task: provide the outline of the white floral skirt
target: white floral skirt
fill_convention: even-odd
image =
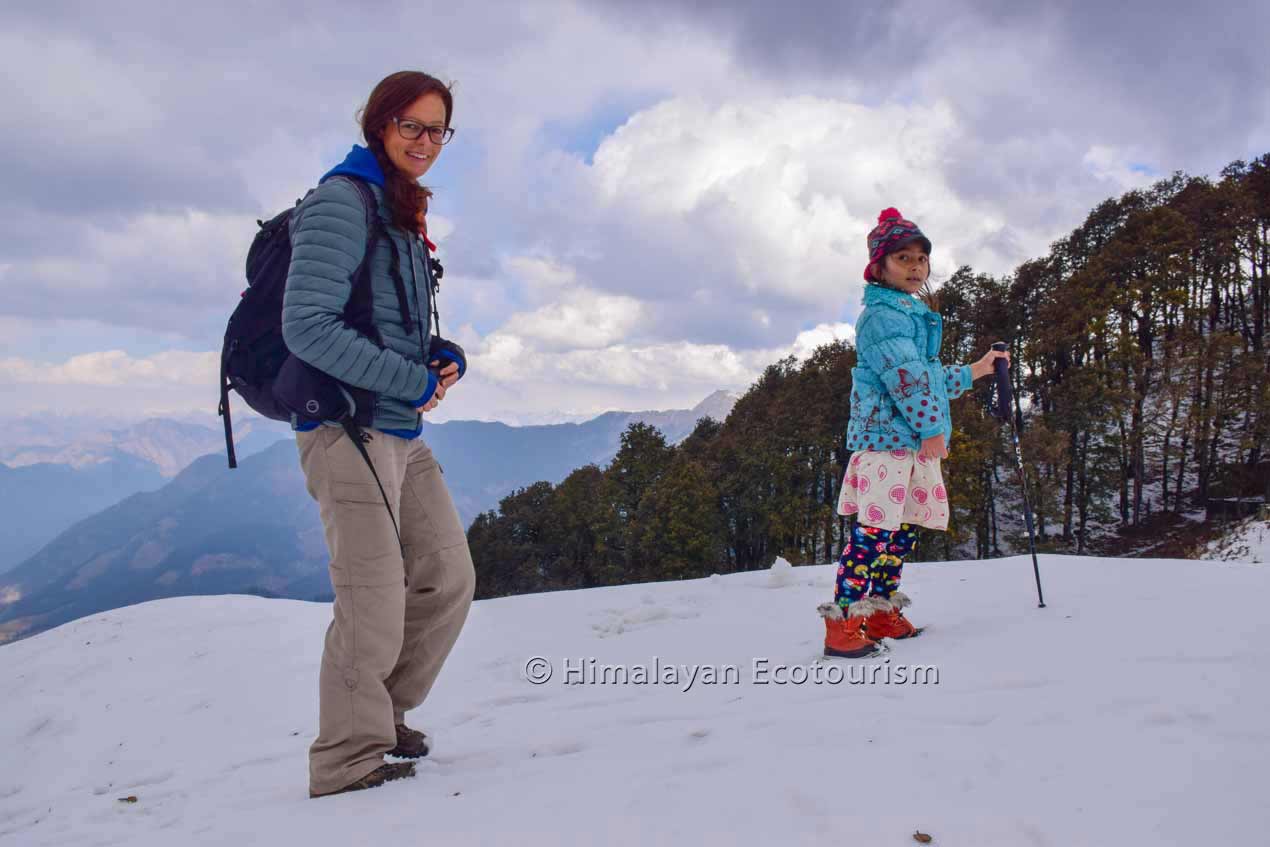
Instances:
[[[838,513],[842,515],[857,515],[860,522],[867,526],[893,531],[899,530],[902,524],[914,524],[941,531],[947,529],[949,514],[948,496],[942,479],[940,460],[919,456],[914,450],[901,449],[886,452],[860,451],[853,455],[844,478],[838,504]]]

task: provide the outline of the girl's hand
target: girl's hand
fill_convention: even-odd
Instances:
[[[946,459],[948,455],[943,434],[940,434],[924,439],[919,450],[919,455],[924,456],[929,459]]]
[[[1009,351],[1001,351],[991,350],[971,366],[972,374],[972,379],[977,380],[985,376],[993,374],[995,369],[995,361],[1000,358],[1004,358],[1008,366],[1010,359]]]

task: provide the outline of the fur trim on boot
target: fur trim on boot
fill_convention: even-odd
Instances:
[[[839,620],[843,619],[842,609],[836,603],[830,602],[825,602],[817,605],[817,611],[818,615],[827,620]]]
[[[870,596],[866,596],[848,605],[846,612],[848,618],[866,618],[878,611],[884,611],[890,608],[890,603],[883,598]]]
[[[875,611],[881,611],[885,612],[898,611],[911,605],[911,599],[901,591],[897,590],[888,598],[877,595],[870,595]]]
[[[842,620],[846,618],[866,618],[878,611],[891,611],[891,603],[884,598],[871,596],[866,596],[848,605],[844,615],[844,610],[836,602],[825,602],[818,605],[817,609],[818,615],[827,620]]]

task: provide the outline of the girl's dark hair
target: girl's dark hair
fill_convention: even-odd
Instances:
[[[361,114],[361,126],[364,139],[378,161],[385,176],[385,194],[393,223],[409,231],[418,229],[418,214],[427,212],[427,200],[433,193],[396,168],[387,155],[382,138],[382,132],[396,130],[391,126],[393,117],[399,117],[404,109],[426,94],[434,93],[440,96],[445,106],[445,125],[450,127],[453,111],[453,98],[451,88],[437,78],[419,71],[400,71],[387,76],[375,86]]]
[[[932,286],[929,277],[924,283],[922,289],[918,291],[918,296],[932,312],[939,312],[940,308],[940,299],[938,294]]]

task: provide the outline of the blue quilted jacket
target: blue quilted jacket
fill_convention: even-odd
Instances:
[[[383,192],[384,176],[371,150],[356,145],[343,162],[326,174],[293,215],[291,222],[292,257],[285,288],[282,317],[283,336],[289,350],[303,361],[345,383],[376,393],[372,427],[405,438],[417,437],[423,427],[416,407],[425,404],[436,390],[437,377],[425,361],[430,342],[431,273],[426,246],[418,235],[393,225]],[[407,334],[390,270],[392,250],[386,239],[377,240],[371,260],[372,318],[378,339],[370,339],[344,321],[343,312],[352,291],[352,276],[363,259],[368,231],[366,210],[356,184],[338,177],[350,177],[367,181],[379,203],[378,213],[400,256],[400,269],[414,326]]]
[[[942,335],[942,318],[914,296],[877,284],[867,284],[864,296],[865,308],[856,323],[857,367],[853,369],[850,417],[845,446],[850,451],[918,449],[923,439],[943,433],[947,442],[951,442],[952,430],[949,403],[973,385],[970,365],[943,366],[938,358]]]

